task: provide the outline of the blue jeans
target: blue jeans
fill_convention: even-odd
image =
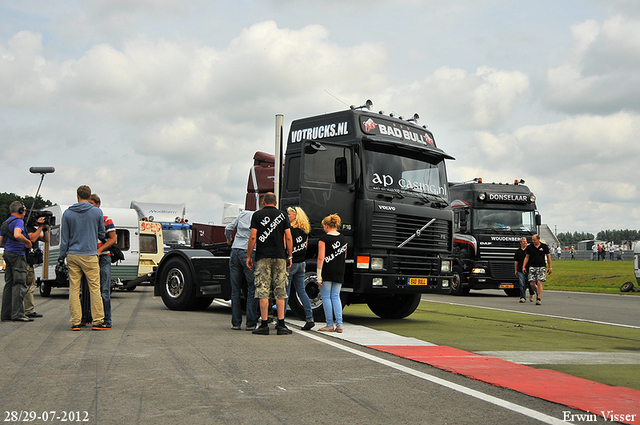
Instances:
[[[305,315],[305,319],[308,323],[313,321],[313,313],[310,301],[306,292],[304,284],[304,278],[306,270],[306,263],[304,262],[291,264],[292,266],[289,270],[289,283],[287,287],[287,299],[284,305],[287,305],[289,298],[292,284],[296,286],[296,291],[304,309]]]
[[[101,255],[99,259],[100,273],[100,286],[104,312],[104,324],[108,325],[112,325],[111,308],[111,301],[110,297],[111,291],[111,255]]]
[[[254,272],[246,266],[247,252],[241,249],[232,249],[229,261],[231,288],[232,326],[240,327],[242,323],[242,316],[240,299],[241,297],[242,277],[245,277],[247,285],[246,322],[246,328],[254,328],[257,324],[257,308],[258,304],[255,295]],[[255,265],[255,254],[251,256]]]
[[[328,281],[322,281],[322,285],[320,288],[327,325],[328,327],[333,326],[335,317],[336,326],[343,326],[342,310],[342,306],[340,298],[340,292],[342,283],[336,283]]]
[[[526,291],[528,287],[530,295],[534,293],[532,289],[530,284],[527,281],[527,274],[520,272],[517,273],[520,289],[520,298],[526,298]]]

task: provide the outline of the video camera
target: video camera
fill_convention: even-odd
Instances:
[[[30,213],[28,220],[29,221],[25,224],[30,227],[38,227],[40,223],[38,223],[38,218],[44,218],[44,224],[48,226],[55,226],[55,218],[52,211],[43,211],[37,210]]]

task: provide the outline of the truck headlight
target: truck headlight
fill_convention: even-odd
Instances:
[[[473,268],[472,270],[472,274],[484,274],[486,273],[484,268]]]
[[[451,270],[451,261],[445,260],[447,261],[443,260],[441,262],[441,273],[449,273]]]
[[[384,262],[382,258],[372,257],[371,260],[370,267],[371,265],[371,270],[383,270],[384,268]]]
[[[372,281],[372,286],[383,286],[383,279],[381,278],[373,278]]]

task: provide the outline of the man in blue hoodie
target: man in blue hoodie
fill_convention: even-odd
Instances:
[[[110,329],[104,323],[104,313],[100,288],[100,274],[99,261],[97,253],[97,241],[105,238],[105,229],[102,211],[90,204],[91,188],[83,185],[77,189],[77,203],[69,207],[63,214],[61,222],[61,237],[59,262],[63,262],[66,257],[69,275],[69,305],[71,317],[71,329],[78,332],[81,328],[82,310],[79,296],[82,274],[86,276],[89,286],[91,309],[93,321],[92,330],[106,330]]]

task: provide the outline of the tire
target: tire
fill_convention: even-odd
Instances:
[[[518,288],[510,288],[508,289],[503,289],[507,296],[508,295],[510,297],[519,297],[520,295],[520,289]]]
[[[51,287],[49,284],[45,283],[41,283],[39,289],[40,295],[43,297],[49,297],[51,293]]]
[[[127,291],[133,291],[137,288],[137,284],[136,286],[126,288]]]
[[[317,276],[316,272],[305,272],[304,282],[305,290],[310,300],[313,313],[314,321],[320,322],[325,320],[322,298],[321,299],[320,288],[317,282]],[[295,287],[292,286],[289,299],[289,306],[295,315],[302,320],[305,320],[305,316],[304,309],[296,291]]]
[[[630,282],[626,282],[620,287],[620,291],[623,292],[631,292],[634,288],[634,287],[633,283],[629,281]]]
[[[463,277],[461,268],[458,266],[454,266],[453,268],[451,288],[450,294],[457,296],[468,295],[470,290],[469,288],[463,288],[462,283],[462,279]]]
[[[372,297],[367,300],[367,304],[373,313],[382,318],[387,319],[402,319],[412,314],[416,309],[420,302],[421,294],[408,294],[404,295],[395,295],[387,297]]]
[[[195,284],[193,280],[191,271],[186,261],[181,258],[177,257],[169,260],[163,268],[159,277],[159,287],[161,296],[164,303],[170,310],[195,310],[199,305],[196,297]]]

